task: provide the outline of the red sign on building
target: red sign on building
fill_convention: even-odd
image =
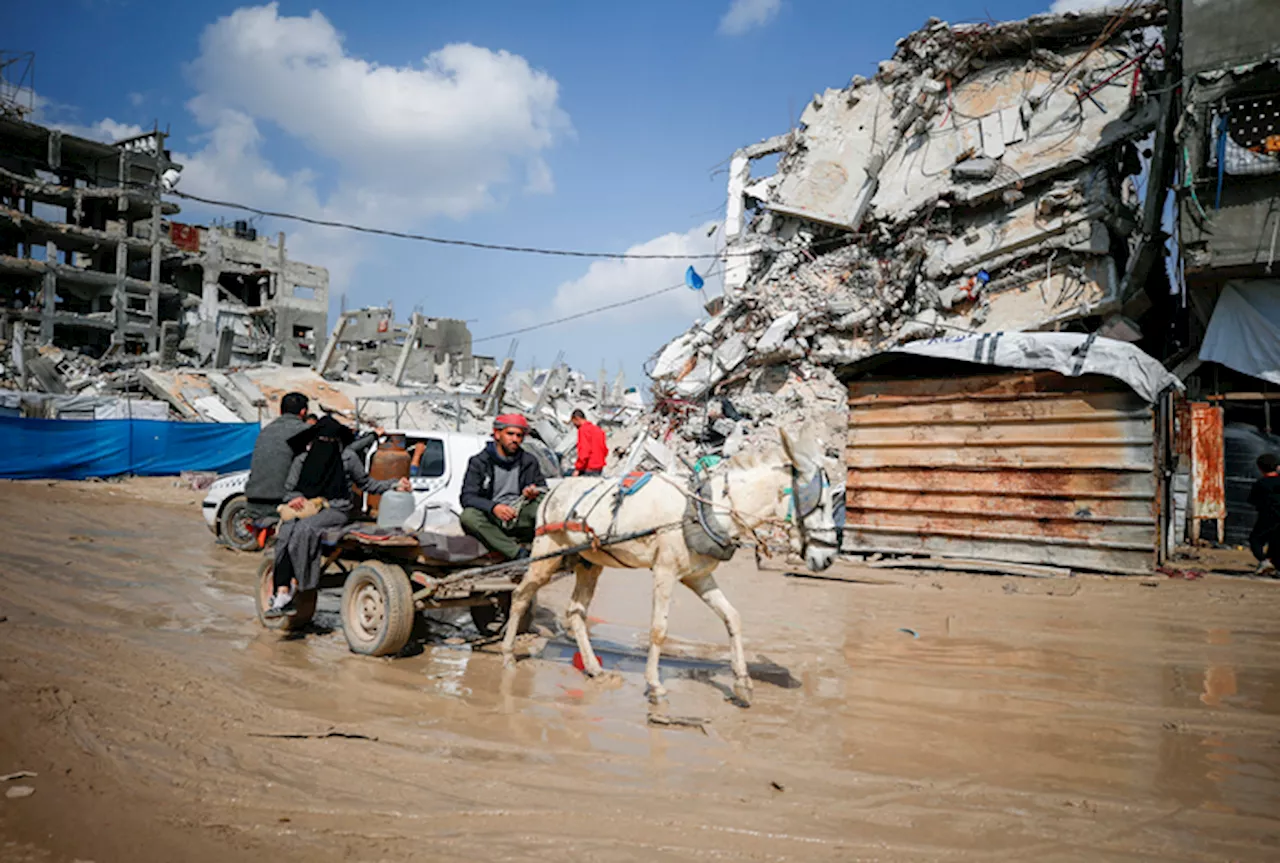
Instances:
[[[199,227],[173,222],[170,226],[170,240],[178,248],[185,251],[196,252],[200,251],[200,244]]]

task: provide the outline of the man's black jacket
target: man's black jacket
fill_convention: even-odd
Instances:
[[[544,478],[536,457],[521,448],[512,459],[506,459],[497,454],[496,445],[492,440],[484,449],[469,460],[460,495],[460,502],[463,508],[476,508],[490,514],[495,504],[492,498],[495,466],[500,463],[505,467],[515,463],[519,464],[519,486],[521,490],[531,485],[544,486]]]

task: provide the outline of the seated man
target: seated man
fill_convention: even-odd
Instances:
[[[255,443],[251,461],[250,471],[245,490],[249,516],[254,519],[274,517],[278,506],[284,501],[285,485],[295,454],[289,443],[290,438],[308,429],[309,416],[307,395],[291,391],[282,397],[280,405],[281,416],[262,428]]]
[[[532,542],[535,532],[538,499],[545,490],[544,479],[536,458],[521,447],[529,426],[524,416],[518,413],[497,416],[493,423],[493,440],[469,461],[460,496],[463,509],[460,520],[464,529],[491,550],[498,552],[509,560],[528,557],[529,549],[520,547],[519,542]]]

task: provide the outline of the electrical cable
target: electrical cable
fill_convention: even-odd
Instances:
[[[443,245],[495,251],[567,257],[624,260],[700,260],[717,259],[723,256],[749,256],[755,253],[749,250],[724,253],[686,253],[682,254],[602,252],[513,245],[443,237],[371,227],[344,222],[264,209],[237,202],[224,201],[175,190],[166,193],[173,196],[209,205],[244,211],[267,217],[356,232]]]

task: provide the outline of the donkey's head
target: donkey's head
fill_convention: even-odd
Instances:
[[[807,566],[814,571],[824,570],[833,563],[838,553],[836,513],[836,505],[830,481],[822,465],[823,451],[821,444],[810,430],[805,430],[798,438],[794,438],[785,430],[780,430],[781,441],[791,472],[790,499],[788,503],[789,519],[792,524],[790,539],[792,550],[804,558]]]

